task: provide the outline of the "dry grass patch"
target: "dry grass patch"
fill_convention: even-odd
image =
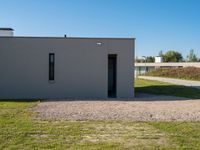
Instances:
[[[163,68],[151,71],[151,72],[146,73],[147,76],[152,76],[163,77],[167,77],[180,79],[193,80],[200,81],[200,68],[192,67],[186,67],[182,68]]]

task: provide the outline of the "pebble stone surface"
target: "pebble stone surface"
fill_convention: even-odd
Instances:
[[[46,100],[40,103],[35,107],[30,110],[36,112],[37,119],[46,120],[69,120],[73,121],[98,120],[113,120],[136,121],[200,121],[200,100],[193,100],[182,98],[167,96],[158,96],[146,94],[138,94],[135,99],[124,100],[120,99],[91,100]]]

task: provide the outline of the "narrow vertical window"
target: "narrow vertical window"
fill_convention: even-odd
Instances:
[[[54,76],[55,68],[54,70],[55,64],[55,54],[54,53],[50,53],[49,56],[49,79],[50,81],[54,81]]]

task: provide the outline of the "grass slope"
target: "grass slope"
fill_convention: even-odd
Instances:
[[[145,74],[145,75],[150,76],[164,77],[175,78],[180,79],[193,80],[200,81],[200,68],[192,67],[188,67],[184,68],[178,68],[162,69],[163,68],[155,70],[154,70]]]
[[[198,89],[182,86],[178,85],[174,85],[169,83],[159,82],[160,81],[155,81],[140,79],[136,79],[135,82],[135,91],[141,93],[147,93],[151,94],[166,95],[175,96],[188,98],[199,99],[200,99],[200,90]]]

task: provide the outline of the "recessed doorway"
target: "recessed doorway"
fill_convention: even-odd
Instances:
[[[108,57],[108,98],[116,98],[117,94],[116,92],[117,88],[117,82],[116,84],[117,78],[117,55],[115,54],[109,54]]]

